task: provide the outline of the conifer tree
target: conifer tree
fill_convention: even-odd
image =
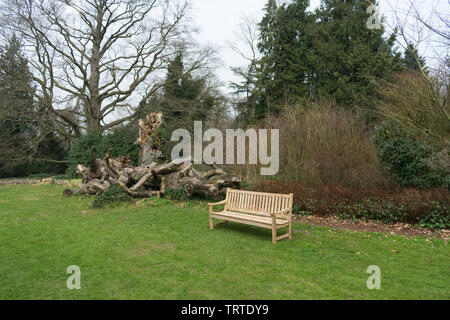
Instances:
[[[203,121],[205,122],[211,118],[225,116],[223,108],[224,102],[223,96],[208,83],[212,76],[208,74],[198,77],[194,77],[185,71],[183,60],[183,53],[181,50],[173,60],[169,62],[167,69],[166,80],[164,85],[162,94],[148,101],[144,108],[144,112],[155,111],[161,111],[164,115],[164,128],[169,138],[172,131],[179,128],[193,130],[194,121]]]
[[[263,56],[258,63],[256,87],[253,94],[256,115],[262,116],[267,113],[276,113],[285,105],[304,99],[334,99],[338,105],[350,107],[357,105],[369,111],[376,107],[378,99],[375,91],[377,80],[389,80],[392,73],[403,69],[401,56],[394,48],[396,34],[385,38],[383,25],[378,29],[369,29],[366,24],[371,14],[367,12],[370,3],[364,0],[322,0],[320,7],[313,12],[308,12],[309,0],[296,0],[277,6],[276,0],[268,0],[264,16],[259,25],[260,36],[258,48]]]
[[[392,72],[401,70],[401,61],[400,54],[394,51],[395,33],[386,39],[383,35],[384,31],[382,22],[380,29],[368,29],[367,24],[370,15],[367,11],[369,4],[366,0],[323,0],[321,5],[314,15],[316,23],[310,28],[312,44],[311,53],[312,59],[310,64],[312,75],[309,81],[314,95],[322,97],[332,97],[338,104],[350,106],[356,104],[370,110],[376,106],[375,92],[375,84],[378,79],[388,79]]]
[[[306,29],[311,22],[308,14],[306,10],[309,5],[309,0],[297,0],[287,5],[283,4],[279,8],[274,0],[269,0],[265,8],[265,15],[259,24],[260,30],[260,41],[257,48],[264,55],[259,64],[258,91],[260,95],[257,113],[258,115],[267,111],[277,113],[282,105],[293,102],[299,97],[307,95],[308,89],[306,82],[308,71],[307,55],[310,42],[307,38]]]
[[[21,53],[21,46],[19,40],[14,36],[9,39],[7,45],[0,51],[0,175],[4,176],[11,172],[11,168],[16,164],[18,159],[22,160],[29,154],[32,146],[30,143],[36,136],[35,107],[32,96],[31,75],[28,68],[28,63]]]
[[[20,41],[13,35],[8,41],[6,46],[0,49],[0,177],[17,176],[22,176],[34,173],[59,173],[64,171],[66,165],[63,160],[67,153],[60,138],[48,124],[42,109],[33,98],[34,89],[32,83],[32,76],[28,67],[28,62],[22,52]]]
[[[405,50],[404,55],[403,62],[405,69],[410,70],[419,71],[421,67],[424,71],[426,68],[426,62],[425,58],[420,55],[414,45],[410,44],[409,43],[407,47]]]

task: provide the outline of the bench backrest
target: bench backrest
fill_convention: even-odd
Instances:
[[[275,213],[287,209],[292,209],[293,198],[293,194],[279,194],[256,192],[237,190],[229,188],[227,191],[226,200],[227,201],[225,210],[233,211],[257,215],[264,216],[270,216],[271,213]]]

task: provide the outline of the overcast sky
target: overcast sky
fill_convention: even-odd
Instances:
[[[221,81],[227,83],[236,79],[229,67],[242,65],[246,62],[229,47],[231,43],[236,44],[238,39],[238,33],[239,25],[245,16],[250,16],[259,19],[262,17],[264,7],[268,0],[192,0],[192,6],[193,19],[200,29],[197,37],[199,44],[209,44],[216,48],[221,62],[216,74]],[[380,0],[380,12],[392,24],[392,8],[406,6],[410,0]],[[425,11],[432,7],[437,7],[442,12],[450,14],[450,6],[448,0],[415,0]],[[425,55],[431,55],[430,49],[423,45],[420,52]],[[314,9],[320,4],[320,0],[311,0],[311,4],[310,9]]]

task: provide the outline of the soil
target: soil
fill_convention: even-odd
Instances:
[[[314,226],[321,226],[328,227],[332,229],[346,230],[362,232],[385,233],[407,236],[418,236],[430,238],[442,238],[447,242],[450,237],[450,230],[432,230],[421,228],[417,226],[402,223],[394,224],[386,224],[373,221],[363,222],[365,221],[355,221],[339,219],[338,217],[301,216],[297,216],[292,220],[295,222],[299,222]]]

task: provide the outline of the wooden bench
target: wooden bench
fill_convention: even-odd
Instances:
[[[274,245],[280,240],[287,239],[292,240],[292,216],[293,194],[288,195],[245,191],[232,189],[227,189],[226,199],[222,202],[209,204],[210,228],[212,230],[217,226],[227,224],[228,221],[246,224],[266,228],[272,230],[272,241]],[[277,237],[277,230],[284,227],[288,227],[288,233],[284,235]],[[214,212],[213,208],[218,205],[225,205],[224,210],[220,212]],[[225,220],[222,223],[214,224],[213,219]]]

